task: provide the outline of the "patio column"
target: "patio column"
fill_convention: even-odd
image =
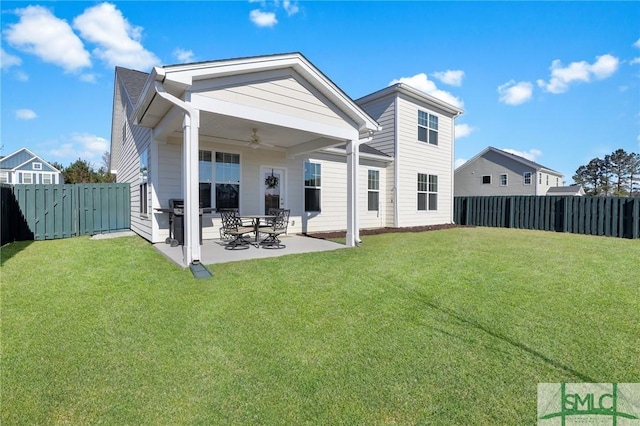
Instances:
[[[358,175],[359,153],[358,140],[350,140],[347,144],[346,150],[347,154],[347,223],[346,246],[355,246],[360,243],[359,232],[358,203]]]
[[[183,183],[184,205],[184,240],[183,251],[184,261],[186,265],[190,265],[194,261],[200,261],[199,216],[199,177],[198,173],[199,167],[198,161],[199,139],[199,110],[193,110],[184,114],[183,127]]]

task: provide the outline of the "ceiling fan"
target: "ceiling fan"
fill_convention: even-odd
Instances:
[[[256,149],[256,148],[263,147],[267,147],[272,148],[276,146],[262,141],[259,137],[257,133],[257,129],[253,127],[251,138],[249,143],[249,147]]]

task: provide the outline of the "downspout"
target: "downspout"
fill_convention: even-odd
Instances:
[[[451,179],[452,179],[450,187],[450,223],[454,223],[455,195],[455,119],[460,116],[463,112],[457,112],[452,118],[452,128],[453,140],[451,146],[451,168],[452,172]]]
[[[185,234],[183,251],[184,261],[186,265],[197,264],[200,260],[199,220],[198,187],[193,185],[193,177],[197,172],[197,162],[195,167],[190,167],[189,163],[197,156],[199,120],[199,111],[180,99],[172,95],[165,90],[160,79],[165,77],[158,74],[158,79],[154,83],[155,90],[158,95],[184,111],[185,115],[183,125],[184,159],[183,157],[184,177],[184,214]]]

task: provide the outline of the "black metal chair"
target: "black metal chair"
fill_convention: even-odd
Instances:
[[[274,247],[281,248],[285,247],[279,238],[279,236],[286,233],[288,226],[290,213],[290,209],[278,209],[272,222],[269,226],[261,227],[260,232],[267,235],[260,243],[263,247]]]
[[[233,249],[239,246],[243,246],[248,248],[249,242],[243,238],[245,235],[254,233],[254,226],[244,226],[235,209],[221,209],[220,211],[222,226],[220,230],[222,240],[229,240],[227,248]]]

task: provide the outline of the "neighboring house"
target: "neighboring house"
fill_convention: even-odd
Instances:
[[[60,171],[48,163],[26,148],[22,148],[0,159],[0,183],[19,184],[60,184],[64,183],[64,179]]]
[[[550,188],[562,186],[563,182],[563,174],[517,155],[492,147],[488,147],[474,157],[455,169],[454,178],[454,196],[461,196],[522,195],[546,195]]]
[[[285,54],[156,67],[149,74],[117,67],[115,78],[111,148],[111,172],[116,174],[118,182],[130,182],[132,206],[131,229],[153,243],[163,242],[169,234],[168,217],[154,209],[169,206],[169,199],[183,199],[185,204],[184,260],[187,265],[200,258],[198,239],[198,207],[238,208],[241,214],[257,214],[273,206],[291,209],[289,232],[347,231],[346,244],[353,246],[359,242],[359,229],[366,228],[452,223],[453,119],[463,111],[403,85],[391,86],[355,102],[299,53]],[[203,239],[219,237],[220,219],[215,211],[202,217]]]
[[[567,186],[553,187],[549,188],[546,195],[561,196],[583,196],[586,194],[582,186],[583,185],[570,185],[572,186]]]

